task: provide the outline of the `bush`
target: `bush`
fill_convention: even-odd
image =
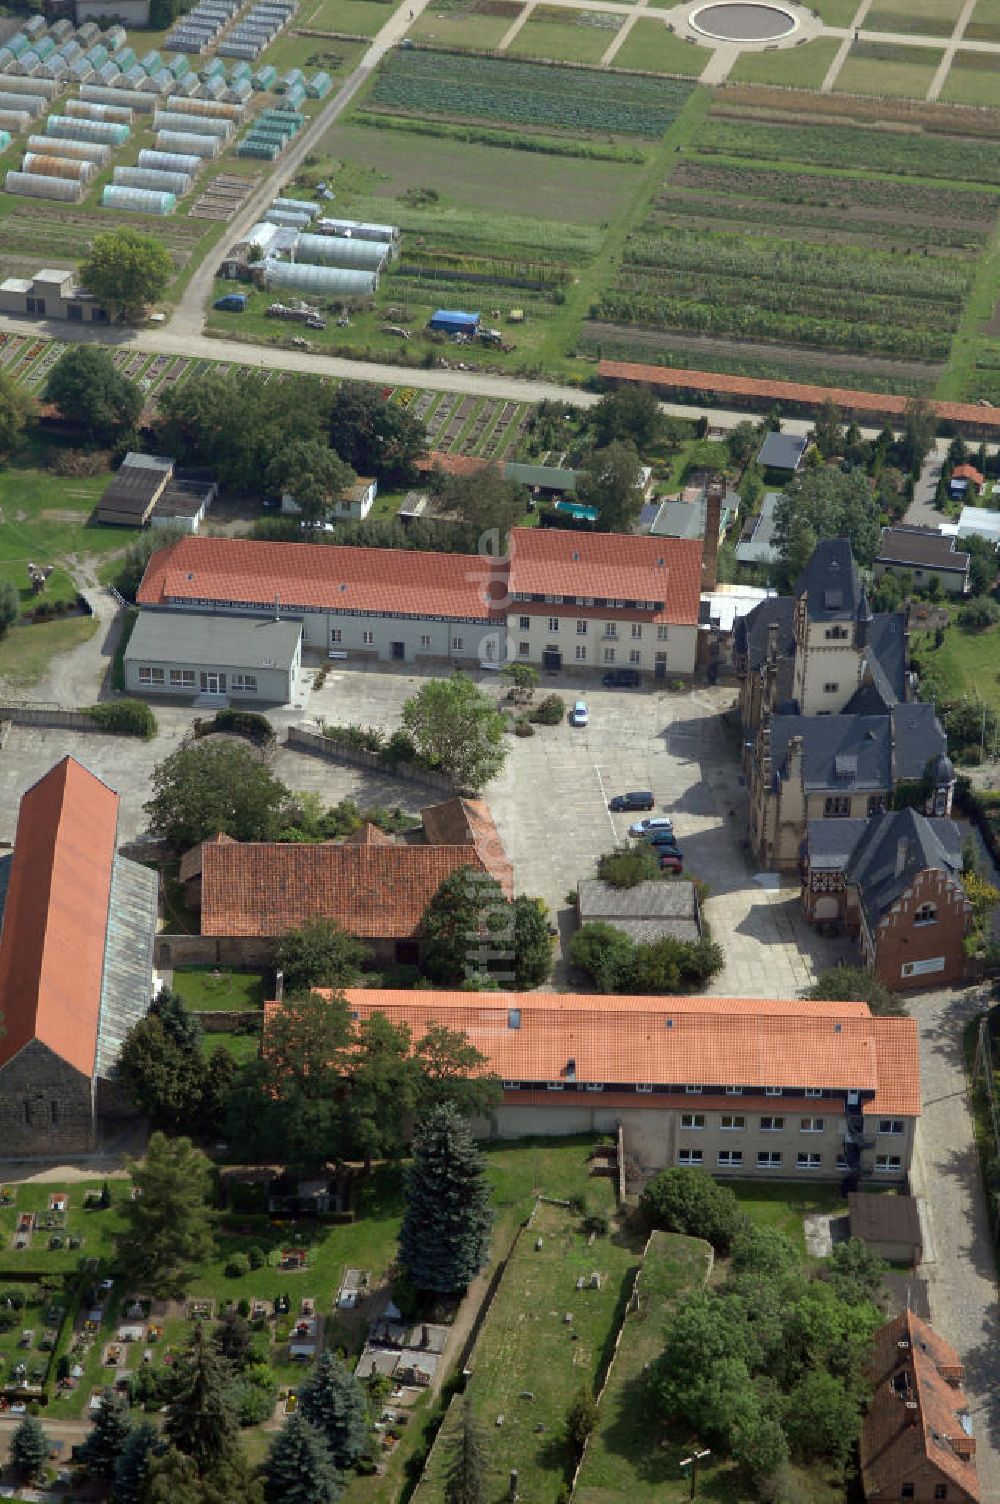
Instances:
[[[275,742],[276,736],[273,726],[266,716],[256,712],[233,709],[222,709],[217,712],[208,729],[229,732],[243,736],[258,746],[270,746]]]
[[[274,1386],[266,1387],[241,1377],[229,1388],[229,1397],[235,1410],[240,1427],[248,1427],[258,1425],[269,1419],[273,1409],[277,1391]]]
[[[114,735],[133,736],[148,740],[155,738],[158,729],[156,719],[150,707],[142,701],[130,699],[99,703],[87,708],[86,712],[100,729]]]
[[[416,746],[409,734],[400,728],[392,733],[381,752],[382,760],[391,768],[414,763],[419,760]]]
[[[996,624],[1000,619],[1000,608],[994,600],[984,596],[971,600],[957,611],[956,619],[958,626],[965,631],[982,631]]]
[[[348,724],[350,725],[323,725],[323,736],[359,750],[382,753],[385,743],[384,734],[377,728]]]
[[[530,709],[528,713],[529,719],[533,722],[551,726],[561,724],[566,712],[566,706],[561,696],[557,694],[551,694],[546,696]]]
[[[250,1270],[256,1270],[265,1267],[267,1259],[265,1251],[255,1244],[247,1250],[247,1258]]]
[[[634,846],[604,854],[598,860],[597,877],[615,888],[630,888],[645,880],[659,880],[662,876],[656,849],[647,842],[638,842]]]
[[[746,1219],[732,1190],[715,1182],[710,1175],[699,1169],[678,1168],[663,1171],[645,1186],[640,1203],[641,1209],[650,1227],[705,1238],[719,1253],[725,1253],[745,1226]]]
[[[520,719],[515,724],[514,730],[516,736],[524,738],[533,736],[535,734],[534,729],[530,722],[524,719]]]
[[[247,1254],[241,1252],[232,1255],[228,1260],[225,1266],[225,1275],[230,1278],[242,1278],[250,1272],[251,1266],[250,1260]]]

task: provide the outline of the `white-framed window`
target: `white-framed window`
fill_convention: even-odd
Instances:
[[[374,645],[374,633],[370,630],[363,630],[363,645]]]
[[[936,907],[933,903],[925,902],[919,906],[915,912],[913,922],[915,926],[924,926],[932,924],[937,921],[937,912]]]
[[[603,654],[603,659],[606,664],[613,664],[615,661],[615,648],[605,647]]]
[[[598,1093],[603,1092],[604,1088],[604,1083],[587,1083],[585,1086],[585,1092]]]
[[[702,1164],[703,1160],[703,1151],[699,1149],[687,1148],[680,1148],[678,1151],[678,1164],[684,1166],[698,1166]]]
[[[342,640],[342,629],[331,629],[330,634],[330,640],[331,644],[340,644]]]
[[[728,1096],[739,1096],[743,1094],[744,1088],[741,1086],[727,1086],[724,1093]]]
[[[738,1168],[742,1167],[743,1161],[743,1151],[737,1150],[719,1150],[717,1156],[717,1164],[719,1168]]]
[[[806,1098],[822,1098],[824,1094],[824,1090],[820,1088],[806,1088],[804,1094]]]
[[[905,1130],[903,1119],[885,1118],[878,1121],[878,1132],[880,1136],[901,1136]]]
[[[548,620],[548,630],[553,633],[557,633],[559,629],[560,619],[556,617],[550,617]]]
[[[503,1080],[502,1085],[504,1090],[515,1090],[520,1089],[521,1081],[513,1080]]]
[[[745,1130],[746,1122],[745,1115],[722,1114],[720,1124],[722,1131],[741,1131]]]
[[[432,640],[431,636],[427,634],[423,634],[420,638],[420,645],[422,649],[429,649],[432,644]]]
[[[835,1167],[837,1171],[846,1171],[850,1168],[845,1157],[842,1153],[838,1153],[835,1163]]]
[[[685,1085],[685,1093],[690,1095],[697,1094],[702,1094],[704,1089],[702,1085],[697,1084]]]
[[[875,1162],[875,1169],[876,1173],[893,1173],[901,1170],[901,1156],[890,1154],[877,1154]]]
[[[778,1087],[765,1087],[765,1096],[772,1097],[779,1097],[783,1095],[783,1089]]]
[[[641,649],[631,649],[629,652],[629,663],[634,666],[640,665],[642,660]]]
[[[195,670],[185,670],[171,669],[169,673],[169,683],[172,688],[193,689],[195,685]]]
[[[705,1115],[701,1113],[682,1113],[681,1118],[681,1129],[702,1130],[705,1126]]]
[[[762,1150],[757,1152],[756,1161],[757,1167],[761,1169],[780,1168],[782,1163],[782,1155],[780,1151],[766,1151]]]
[[[633,623],[631,626],[631,635],[633,639],[641,639],[642,635],[642,623]]]
[[[452,637],[452,651],[464,651],[464,639],[460,637]]]
[[[518,652],[520,657],[528,657],[530,650],[530,643],[525,641],[519,642]]]
[[[638,1083],[636,1086],[636,1092],[642,1094],[651,1094],[653,1091],[653,1087],[651,1083]]]
[[[798,1152],[796,1158],[796,1165],[798,1169],[813,1170],[817,1170],[822,1168],[822,1157],[820,1153],[806,1152]]]
[[[657,641],[668,641],[668,626],[665,624],[658,624],[657,629]]]
[[[560,1092],[564,1090],[564,1083],[560,1081],[549,1081],[547,1084],[547,1091]]]
[[[575,650],[575,659],[579,662],[586,661],[587,655],[586,645],[582,644],[577,644]]]
[[[233,673],[231,687],[234,692],[240,692],[257,694],[257,675],[248,673]]]
[[[142,685],[163,685],[165,682],[165,672],[162,667],[146,666],[140,666],[139,671],[139,683]]]
[[[804,1133],[819,1133],[824,1131],[825,1125],[825,1120],[821,1117],[805,1117],[800,1120],[800,1130]]]
[[[780,1132],[784,1130],[785,1124],[785,1120],[783,1116],[765,1116],[760,1118],[760,1130],[763,1132]]]
[[[586,635],[588,630],[588,623],[586,619],[578,619],[576,622],[576,629],[577,635]]]
[[[606,622],[604,629],[604,636],[608,638],[617,639],[617,624],[613,622]]]
[[[519,629],[523,631],[526,630],[530,630],[531,620],[529,616],[519,616]]]

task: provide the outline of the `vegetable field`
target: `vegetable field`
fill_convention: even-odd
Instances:
[[[692,90],[690,83],[509,60],[398,49],[386,58],[375,81],[370,101],[377,108],[466,120],[502,121],[513,127],[525,125],[558,130],[592,132],[614,136],[661,136],[672,122]]]

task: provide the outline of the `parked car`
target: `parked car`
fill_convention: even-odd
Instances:
[[[679,852],[674,852],[669,850],[660,855],[660,870],[664,872],[668,872],[678,876],[683,874],[683,861]]]
[[[602,678],[602,685],[606,688],[636,688],[641,686],[642,680],[641,674],[638,670],[630,669],[617,669],[604,674]]]
[[[654,794],[650,791],[631,791],[621,795],[614,796],[609,802],[609,809],[614,812],[646,810],[650,810],[655,808]]]
[[[569,716],[570,725],[582,727],[589,725],[589,711],[586,702],[582,700],[577,700],[574,704]]]
[[[672,818],[665,816],[655,816],[642,819],[629,826],[629,834],[633,836],[642,836],[648,831],[657,829],[672,830]]]
[[[657,847],[679,849],[677,841],[673,831],[659,830],[653,830],[645,835],[643,839],[647,844]]]
[[[246,311],[248,299],[246,294],[236,293],[225,295],[216,300],[213,305],[215,310],[241,313]]]

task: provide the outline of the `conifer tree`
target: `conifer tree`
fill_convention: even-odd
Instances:
[[[486,1445],[472,1408],[471,1401],[467,1395],[464,1401],[460,1429],[454,1441],[445,1479],[445,1504],[486,1504],[486,1490],[489,1467]]]
[[[321,1432],[298,1409],[290,1416],[272,1444],[265,1468],[267,1498],[275,1504],[334,1504],[341,1492],[333,1463]]]
[[[144,1420],[131,1430],[123,1446],[115,1466],[113,1492],[115,1504],[139,1504],[149,1471],[151,1457],[158,1438],[157,1428],[150,1422]]]
[[[299,1392],[299,1408],[306,1419],[322,1436],[334,1466],[342,1470],[350,1469],[364,1450],[368,1439],[368,1415],[365,1394],[355,1376],[329,1349],[322,1354]]]
[[[101,1478],[113,1477],[116,1465],[132,1429],[130,1421],[127,1403],[112,1390],[106,1389],[96,1412],[93,1425],[83,1444],[83,1456],[91,1472]]]
[[[413,1161],[407,1172],[405,1188],[406,1206],[399,1238],[400,1258],[416,1290],[449,1295],[464,1291],[487,1259],[492,1214],[483,1158],[475,1144],[468,1124],[449,1102],[433,1108],[418,1123],[413,1136]]]
[[[197,1324],[185,1354],[177,1366],[174,1394],[166,1416],[165,1433],[179,1451],[192,1458],[200,1476],[220,1463],[236,1449],[237,1422],[228,1391],[231,1369],[206,1335],[203,1325]]]
[[[10,1446],[10,1460],[15,1470],[27,1480],[37,1477],[49,1455],[50,1445],[47,1435],[36,1416],[26,1415],[13,1433]]]

